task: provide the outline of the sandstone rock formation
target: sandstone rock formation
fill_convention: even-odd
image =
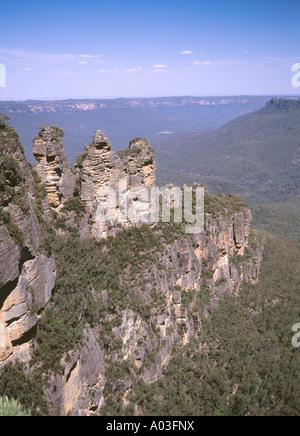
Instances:
[[[147,383],[152,383],[161,377],[163,368],[168,364],[175,343],[187,344],[191,338],[199,335],[201,331],[202,319],[217,305],[224,294],[233,292],[237,293],[242,283],[255,282],[258,278],[262,257],[260,249],[252,249],[249,242],[251,213],[247,208],[234,214],[220,213],[217,218],[212,218],[210,214],[206,215],[206,232],[197,235],[185,236],[178,236],[172,244],[166,244],[162,253],[158,253],[156,262],[152,264],[150,268],[141,269],[140,274],[135,283],[134,288],[137,299],[144,305],[155,304],[155,297],[164,296],[164,309],[160,308],[154,323],[159,332],[156,336],[151,335],[145,321],[131,311],[124,311],[121,327],[114,330],[116,338],[121,338],[123,343],[122,353],[125,360],[132,358],[138,368],[150,354],[154,354],[153,363],[143,374],[143,380]],[[123,279],[128,286],[132,286],[132,277],[128,276]],[[243,259],[245,249],[249,250],[248,258]],[[236,265],[232,261],[237,256],[240,264]],[[205,290],[210,293],[208,297],[204,296]]]
[[[75,177],[71,170],[67,160],[62,140],[64,132],[56,127],[42,127],[37,138],[35,138],[33,145],[33,152],[35,160],[38,162],[36,169],[46,188],[49,206],[55,209],[60,208],[66,200],[69,200],[73,197],[75,185]]]
[[[38,251],[41,238],[41,229],[34,210],[35,202],[35,182],[30,172],[28,164],[17,136],[13,129],[7,126],[3,126],[0,130],[0,176],[1,180],[0,197],[0,336],[0,363],[19,358],[24,361],[29,360],[28,344],[33,337],[40,313],[50,299],[55,282],[56,270],[54,258],[46,256]]]
[[[152,226],[152,236],[160,239],[146,259],[118,272],[116,279],[121,283],[120,302],[114,310],[108,310],[91,326],[84,319],[84,310],[80,316],[83,332],[82,338],[72,350],[60,356],[61,372],[44,374],[48,381],[43,388],[52,415],[92,415],[100,413],[106,402],[122,401],[124,409],[130,402],[130,392],[136,382],[152,383],[162,377],[164,367],[169,364],[175,344],[186,345],[193,337],[201,339],[202,322],[218,304],[224,293],[238,293],[241,283],[257,281],[262,257],[261,248],[250,228],[251,213],[248,207],[239,200],[229,196],[222,200],[222,208],[205,211],[205,229],[201,233],[188,235],[182,229],[168,224]],[[0,131],[1,149],[0,163],[1,167],[0,229],[0,366],[19,358],[27,364],[26,370],[30,373],[30,345],[34,340],[39,318],[49,300],[55,285],[56,271],[55,261],[39,249],[42,230],[36,214],[36,184],[17,139],[8,127]],[[155,185],[155,154],[147,140],[138,138],[132,141],[128,149],[118,153],[112,150],[110,142],[102,131],[96,131],[93,141],[77,159],[74,176],[67,162],[62,142],[62,132],[56,128],[43,128],[34,142],[34,155],[38,163],[36,169],[46,189],[49,206],[54,210],[52,224],[56,231],[65,215],[66,233],[73,225],[82,238],[102,239],[132,225],[127,218],[123,220],[120,194],[135,188],[148,190]],[[106,200],[106,189],[113,189],[116,193],[117,220],[105,223],[98,221],[99,205]],[[101,310],[111,305],[109,289],[104,288],[97,292],[89,287],[83,292],[93,292]],[[132,368],[117,379],[108,376],[111,368],[129,364]],[[80,209],[76,220],[76,211],[63,209],[68,199]],[[108,333],[111,343],[107,344],[102,338]],[[129,205],[135,202],[135,196],[129,197]],[[110,249],[103,244],[103,252]],[[78,191],[74,198],[75,183]],[[55,215],[59,223],[57,228]]]
[[[108,139],[102,131],[96,131],[93,143],[86,147],[84,153],[79,156],[75,164],[75,168],[80,180],[81,192],[81,200],[86,206],[86,219],[82,223],[82,227],[87,228],[86,220],[89,222],[89,230],[93,237],[100,238],[106,237],[109,233],[110,225],[120,224],[123,226],[130,225],[126,217],[122,218],[121,214],[122,204],[120,204],[120,182],[122,183],[121,188],[121,192],[138,188],[149,188],[155,185],[155,175],[156,165],[155,154],[149,143],[146,139],[137,138],[131,142],[127,150],[118,153],[112,150],[111,145]],[[106,188],[113,190],[116,194],[116,213],[112,218],[111,222],[104,223],[99,221],[97,214],[100,205],[107,200]]]

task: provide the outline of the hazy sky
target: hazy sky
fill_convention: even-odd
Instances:
[[[250,94],[295,95],[300,94],[300,88],[292,88],[292,64],[300,63],[300,1],[212,0],[109,0],[61,1],[11,0],[1,2],[0,23],[0,63],[6,67],[6,88],[0,87],[0,100],[15,99],[57,98],[172,96],[190,95],[201,96]]]

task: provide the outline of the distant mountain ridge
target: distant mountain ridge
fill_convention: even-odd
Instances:
[[[71,99],[60,101],[40,101],[30,100],[22,102],[0,102],[1,109],[9,113],[36,113],[74,111],[92,111],[104,109],[117,109],[134,108],[157,107],[181,107],[194,105],[207,106],[227,105],[236,104],[244,105],[253,104],[255,105],[263,102],[267,102],[270,98],[265,96],[259,97],[248,96],[218,97],[168,97],[127,99],[126,98],[112,99]]]
[[[214,97],[194,97],[185,96],[176,97],[117,99],[94,99],[51,101],[0,102],[0,113],[4,113],[11,118],[11,123],[18,132],[27,156],[31,159],[32,138],[38,133],[40,125],[59,125],[65,132],[64,142],[69,160],[73,163],[82,149],[83,144],[88,144],[95,130],[101,129],[110,137],[113,145],[117,150],[125,147],[131,138],[137,136],[149,138],[154,145],[157,139],[167,134],[170,136],[202,130],[209,130],[218,128],[234,118],[254,111],[264,106],[271,97],[264,96]]]
[[[189,179],[191,174],[210,187],[210,189],[220,191],[223,185],[225,190],[229,183],[234,191],[244,195],[251,203],[260,203],[277,200],[289,195],[300,195],[300,99],[280,99],[274,98],[263,108],[255,112],[237,118],[217,130],[208,132],[198,132],[168,140],[170,139],[161,140],[157,147],[159,169],[162,174],[164,169],[179,174],[181,179]]]

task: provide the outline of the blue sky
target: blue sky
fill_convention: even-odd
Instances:
[[[6,67],[6,88],[0,88],[0,100],[83,98],[145,97],[186,95],[203,96],[252,94],[297,95],[300,89],[291,87],[292,65],[300,62],[300,2],[292,0],[283,1],[189,0],[153,0],[67,1],[8,0],[2,2],[0,20],[0,63]]]

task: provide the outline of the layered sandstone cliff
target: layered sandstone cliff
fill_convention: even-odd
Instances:
[[[126,304],[126,309],[116,309],[114,315],[110,313],[93,328],[87,327],[91,340],[88,348],[83,341],[82,347],[86,350],[84,360],[79,349],[62,357],[63,374],[52,379],[46,394],[53,413],[60,415],[89,415],[105,413],[104,406],[121,402],[125,410],[130,404],[130,394],[136,383],[142,380],[145,384],[150,384],[160,379],[172,356],[173,350],[181,344],[186,345],[194,337],[201,343],[201,331],[203,321],[219,303],[225,293],[237,293],[242,283],[253,282],[258,279],[261,260],[261,248],[254,246],[255,235],[251,233],[249,226],[251,215],[248,209],[241,205],[241,210],[231,213],[225,210],[214,217],[210,214],[206,214],[206,230],[199,235],[187,235],[182,232],[182,228],[171,228],[171,236],[169,232],[168,225],[152,229],[153,236],[158,235],[163,244],[153,251],[147,247],[141,251],[141,258],[133,269],[126,268],[118,273],[117,279],[121,282],[124,293],[122,305]],[[111,304],[111,297],[105,289],[102,293],[94,290],[95,303],[105,307]],[[118,371],[118,379],[112,378],[113,371]],[[93,341],[98,337],[98,345]],[[87,383],[89,376],[93,382]],[[130,295],[129,301],[125,295]]]
[[[82,236],[86,236],[90,233],[92,236],[100,239],[110,234],[110,228],[118,224],[123,226],[130,225],[127,216],[122,216],[122,204],[120,198],[122,193],[139,188],[143,189],[151,188],[155,183],[155,175],[156,165],[155,154],[149,143],[146,139],[137,138],[131,142],[129,148],[122,152],[117,153],[112,148],[109,140],[102,131],[96,131],[94,137],[93,143],[86,147],[84,153],[78,156],[75,167],[80,182],[81,200],[86,208],[85,220],[82,220]],[[102,203],[107,202],[107,188],[113,190],[116,195],[116,210],[112,212],[111,220],[106,222],[100,221],[97,214]],[[128,208],[134,200],[134,196],[132,199],[128,199]]]
[[[56,127],[43,127],[34,141],[33,146],[33,152],[35,160],[38,162],[36,169],[46,188],[48,201],[50,207],[56,209],[61,207],[65,201],[70,199],[73,197],[75,185],[75,177],[67,161],[67,160],[62,140],[64,132]]]
[[[69,167],[62,142],[63,133],[58,128],[43,128],[34,143],[34,155],[38,163],[36,169],[46,190],[46,201],[54,213],[50,214],[52,221],[47,224],[59,234],[72,235],[72,229],[76,231],[70,249],[80,243],[79,234],[82,239],[93,237],[102,241],[111,235],[121,238],[122,250],[136,250],[134,265],[129,264],[113,272],[104,270],[104,274],[115,275],[113,283],[120,291],[118,303],[113,303],[114,296],[109,289],[100,283],[93,287],[86,285],[79,297],[83,299],[86,294],[92,293],[92,303],[87,302],[73,324],[82,326],[82,339],[73,349],[59,355],[60,372],[45,372],[46,383],[43,387],[51,415],[86,415],[100,414],[106,405],[121,402],[121,411],[130,404],[130,394],[136,382],[153,383],[159,379],[171,358],[175,346],[185,345],[193,338],[201,339],[202,322],[219,302],[225,293],[238,293],[241,284],[258,280],[261,258],[261,245],[250,229],[251,212],[241,199],[233,196],[207,196],[204,230],[198,234],[186,235],[185,226],[162,223],[139,230],[127,235],[136,239],[129,249],[122,239],[122,229],[131,228],[130,220],[123,219],[120,195],[135,188],[148,190],[155,185],[155,154],[147,140],[138,138],[132,141],[128,149],[118,153],[112,150],[111,144],[102,131],[96,131],[93,141],[77,159],[74,174]],[[55,260],[39,249],[42,231],[37,216],[37,185],[16,137],[8,127],[0,131],[1,153],[0,275],[0,363],[5,364],[18,358],[27,363],[27,372],[34,371],[30,363],[30,346],[34,341],[38,322],[54,288],[56,273]],[[99,204],[107,199],[104,188],[116,191],[116,208],[118,215],[117,221],[103,223],[98,221]],[[99,309],[99,318],[90,325],[85,319],[85,312],[94,311]],[[149,232],[149,246],[141,244],[142,232]],[[109,241],[101,246],[101,253],[110,253]],[[83,258],[83,264],[91,268],[95,259]],[[40,215],[45,211],[44,200],[39,199]],[[132,195],[128,200],[130,206],[136,199]],[[75,268],[71,261],[67,268]],[[134,254],[128,251],[128,258]],[[71,313],[62,315],[72,317]]]
[[[19,358],[24,361],[29,360],[29,345],[34,336],[35,329],[40,315],[50,298],[55,283],[56,269],[54,258],[48,257],[38,250],[41,239],[41,229],[35,212],[36,200],[36,189],[35,182],[17,136],[13,129],[3,124],[0,130],[0,175],[1,179],[0,194],[0,330],[0,363]]]

